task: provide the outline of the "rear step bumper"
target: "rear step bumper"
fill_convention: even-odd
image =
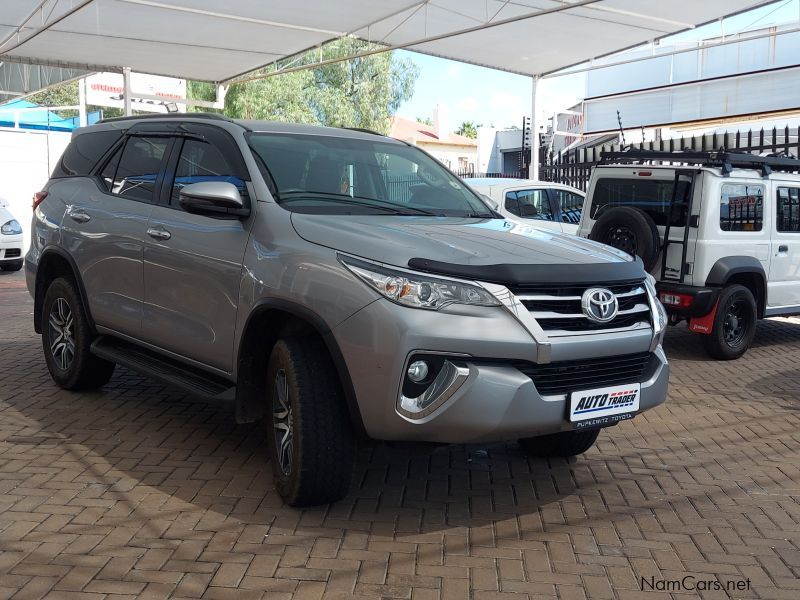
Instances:
[[[674,283],[660,282],[656,285],[658,296],[668,313],[687,318],[706,316],[714,307],[719,295],[720,289],[711,287],[701,287]],[[687,307],[680,307],[664,303],[662,297],[662,293],[671,294],[677,294],[692,297],[692,303]]]
[[[91,352],[99,357],[179,388],[193,395],[208,399],[231,400],[235,398],[235,384],[227,380],[136,345],[108,336],[100,336],[91,344]]]

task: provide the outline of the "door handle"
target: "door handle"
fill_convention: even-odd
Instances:
[[[788,253],[788,245],[780,245],[778,248],[778,252],[781,253]]]
[[[69,214],[70,218],[76,222],[81,223],[85,223],[91,220],[91,216],[87,213],[80,210],[70,211]]]
[[[158,227],[160,228],[149,228],[146,233],[151,237],[158,240],[169,240],[171,237],[171,233],[165,229]]]

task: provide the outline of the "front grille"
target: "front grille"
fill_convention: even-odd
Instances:
[[[544,396],[563,395],[573,391],[640,382],[644,380],[654,355],[648,352],[642,353],[572,361],[563,361],[546,364],[537,364],[524,361],[514,361],[513,365],[533,381],[539,393]]]
[[[15,248],[17,249],[7,249],[5,252],[5,258],[16,258],[20,257],[21,253],[21,249]]]
[[[614,329],[644,327],[650,327],[650,308],[648,296],[643,281],[630,281],[611,285],[598,284],[594,285],[566,285],[562,287],[529,285],[516,287],[511,290],[537,321],[544,331],[551,336],[572,335],[584,332],[598,332]],[[591,287],[600,287],[609,290],[617,296],[619,311],[614,319],[605,323],[599,323],[589,320],[582,311],[581,302],[582,294]]]

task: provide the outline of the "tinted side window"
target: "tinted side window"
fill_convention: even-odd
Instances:
[[[562,222],[576,224],[580,222],[584,198],[577,194],[559,189],[552,190],[555,194],[560,209]]]
[[[118,166],[116,170],[112,192],[131,199],[152,202],[156,180],[162,165],[162,161],[169,139],[161,137],[132,137],[127,140]]]
[[[236,176],[233,169],[220,150],[213,145],[203,141],[187,139],[183,144],[172,188],[172,203],[177,205],[180,191],[184,186],[200,182],[229,182],[236,186],[241,194],[245,194],[246,190],[244,182],[241,178]]]
[[[553,221],[553,215],[547,192],[547,190],[537,189],[531,190],[518,190],[516,193],[519,204],[519,216],[523,218],[535,219]]]
[[[663,226],[667,224],[674,185],[673,180],[656,180],[642,177],[632,178],[602,178],[597,180],[592,200],[590,215],[592,219],[598,219],[604,209],[613,207],[624,206],[639,208],[649,215],[657,225]],[[690,182],[681,180],[675,202],[686,202],[691,187]],[[686,212],[685,208],[679,211],[676,209],[671,225],[677,227],[683,227],[686,223]]]
[[[776,225],[777,231],[784,232],[800,232],[800,189],[796,188],[781,187],[777,189],[776,210]]]
[[[720,228],[724,231],[761,231],[763,226],[763,200],[764,188],[760,185],[726,183],[721,186],[720,213]]]
[[[60,178],[72,176],[84,176],[88,174],[107,151],[122,136],[122,132],[118,130],[107,130],[79,134],[72,140],[59,161],[56,165],[51,176],[55,178]]]
[[[504,206],[507,211],[516,216],[520,216],[519,203],[517,199],[516,192],[507,192],[505,196]]]

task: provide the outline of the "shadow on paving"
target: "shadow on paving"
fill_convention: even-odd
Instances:
[[[223,552],[259,553],[264,544],[300,545],[319,537],[419,543],[420,561],[435,564],[443,547],[533,548],[547,540],[548,553],[569,542],[572,553],[649,558],[647,527],[658,535],[676,528],[690,547],[687,556],[698,556],[688,536],[707,535],[712,527],[727,528],[752,513],[754,526],[746,530],[753,540],[781,548],[797,535],[791,532],[777,534],[761,511],[776,510],[798,484],[791,477],[797,472],[781,467],[796,458],[797,415],[782,409],[798,404],[800,380],[793,370],[772,358],[800,348],[800,324],[770,320],[759,325],[753,353],[744,361],[716,364],[705,355],[699,337],[682,328],[670,328],[664,348],[673,362],[671,403],[601,434],[598,446],[577,460],[528,460],[513,443],[478,446],[446,446],[372,443],[362,446],[350,496],[335,505],[302,510],[285,507],[273,488],[262,426],[234,424],[232,406],[192,399],[179,391],[119,367],[109,384],[95,393],[70,393],[57,389],[47,374],[38,339],[26,324],[0,354],[0,459],[27,461],[19,473],[0,470],[4,480],[17,479],[39,503],[96,507],[96,518],[72,521],[69,533],[103,536],[111,528],[108,540],[84,553],[101,556],[142,554],[144,548],[174,547],[187,541],[199,543],[209,555],[198,560],[223,562]],[[0,550],[31,553],[23,560],[31,565],[46,564],[46,532],[35,532],[13,539],[0,534]],[[42,478],[36,485],[28,482],[31,472]],[[754,543],[753,552],[767,551],[764,544]]]
[[[170,497],[167,502],[175,505],[174,516],[158,509],[157,519],[169,519],[194,508],[253,524],[274,524],[281,530],[294,530],[297,525],[390,534],[415,535],[463,527],[474,527],[538,512],[566,498],[592,482],[577,483],[574,469],[582,459],[527,459],[514,443],[485,446],[456,446],[369,442],[362,445],[350,495],[336,505],[300,510],[285,507],[273,488],[265,437],[259,424],[235,425],[231,405],[200,400],[119,367],[109,384],[99,391],[74,393],[59,390],[51,381],[42,360],[28,361],[31,379],[42,383],[29,390],[0,388],[0,397],[7,406],[0,432],[0,443],[13,444],[19,454],[34,449],[53,456],[48,466],[56,471],[66,468],[78,469],[74,482],[83,484],[83,491],[124,504],[96,524],[131,526],[131,520],[145,522],[155,514],[147,508],[157,492]],[[40,354],[38,339],[7,344],[5,356]],[[154,538],[164,532],[153,530]]]

